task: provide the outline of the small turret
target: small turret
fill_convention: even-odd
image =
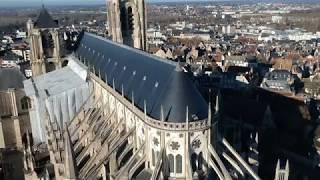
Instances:
[[[281,169],[280,162],[280,160],[278,159],[275,172],[275,178],[273,179],[278,180],[289,180],[289,161],[287,160],[286,162],[285,169]]]

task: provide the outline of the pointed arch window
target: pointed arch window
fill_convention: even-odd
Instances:
[[[182,157],[179,153],[176,157],[176,173],[182,173]]]
[[[201,170],[202,169],[203,161],[203,154],[201,151],[198,156],[198,170]]]
[[[169,163],[169,167],[170,173],[174,173],[174,156],[171,154],[169,154],[168,157]]]
[[[134,19],[133,10],[131,6],[129,6],[127,11],[128,19],[128,27],[130,31],[133,31],[134,29]]]
[[[152,150],[152,166],[155,166],[155,153],[153,149]]]
[[[196,153],[193,153],[191,156],[191,164],[193,172],[195,172],[197,169],[197,158],[198,158]]]
[[[22,110],[27,110],[32,108],[31,99],[28,97],[26,96],[22,98],[21,101],[21,106]]]

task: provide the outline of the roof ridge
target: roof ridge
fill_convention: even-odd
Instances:
[[[139,54],[150,57],[154,60],[155,60],[168,64],[175,66],[177,66],[177,62],[171,61],[164,59],[160,58],[156,56],[143,51],[126,45],[124,44],[117,43],[113,41],[97,35],[90,33],[85,32],[85,34],[86,34],[93,37],[97,38],[104,41],[108,41],[107,42],[117,46],[120,47],[124,48],[128,50],[133,51]]]

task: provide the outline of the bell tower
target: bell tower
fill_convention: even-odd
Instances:
[[[144,0],[107,0],[108,10],[109,31],[112,37],[112,40],[116,42],[125,44],[132,47],[143,50],[147,50],[146,37],[146,9]]]
[[[60,68],[61,66],[60,44],[59,39],[59,28],[58,21],[54,20],[53,19],[44,6],[43,6],[36,21],[28,20],[27,25],[28,36],[30,41],[31,57],[31,61],[32,73],[33,77],[35,77]]]

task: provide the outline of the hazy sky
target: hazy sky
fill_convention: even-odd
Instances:
[[[41,6],[42,2],[46,5],[75,5],[80,4],[78,5],[102,4],[106,2],[106,0],[4,0],[0,0],[0,8],[3,7],[17,6],[21,7],[26,6]],[[174,1],[185,2],[190,1],[188,2],[200,1],[198,0],[146,0],[146,2],[167,2]],[[218,1],[216,0],[200,0],[203,1]],[[233,0],[236,1],[238,0]]]
[[[10,6],[23,6],[27,5],[30,6],[37,6],[37,5],[41,6],[42,2],[43,1],[45,5],[78,5],[76,4],[83,5],[98,4],[102,4],[106,2],[106,0],[0,0],[0,9],[1,7]],[[210,2],[217,1],[244,1],[242,2],[250,1],[261,2],[259,1],[268,2],[320,2],[320,0],[146,0],[146,2],[168,2],[172,1],[187,2],[208,1]]]
[[[43,4],[50,3],[50,4],[57,3],[89,3],[104,3],[106,0],[0,0],[0,2],[7,2],[18,3],[22,2],[35,3],[42,3],[42,1],[45,3]],[[145,0],[148,1],[152,2],[157,1],[159,2],[164,1],[197,1],[195,0]],[[215,0],[210,0],[213,1]]]

